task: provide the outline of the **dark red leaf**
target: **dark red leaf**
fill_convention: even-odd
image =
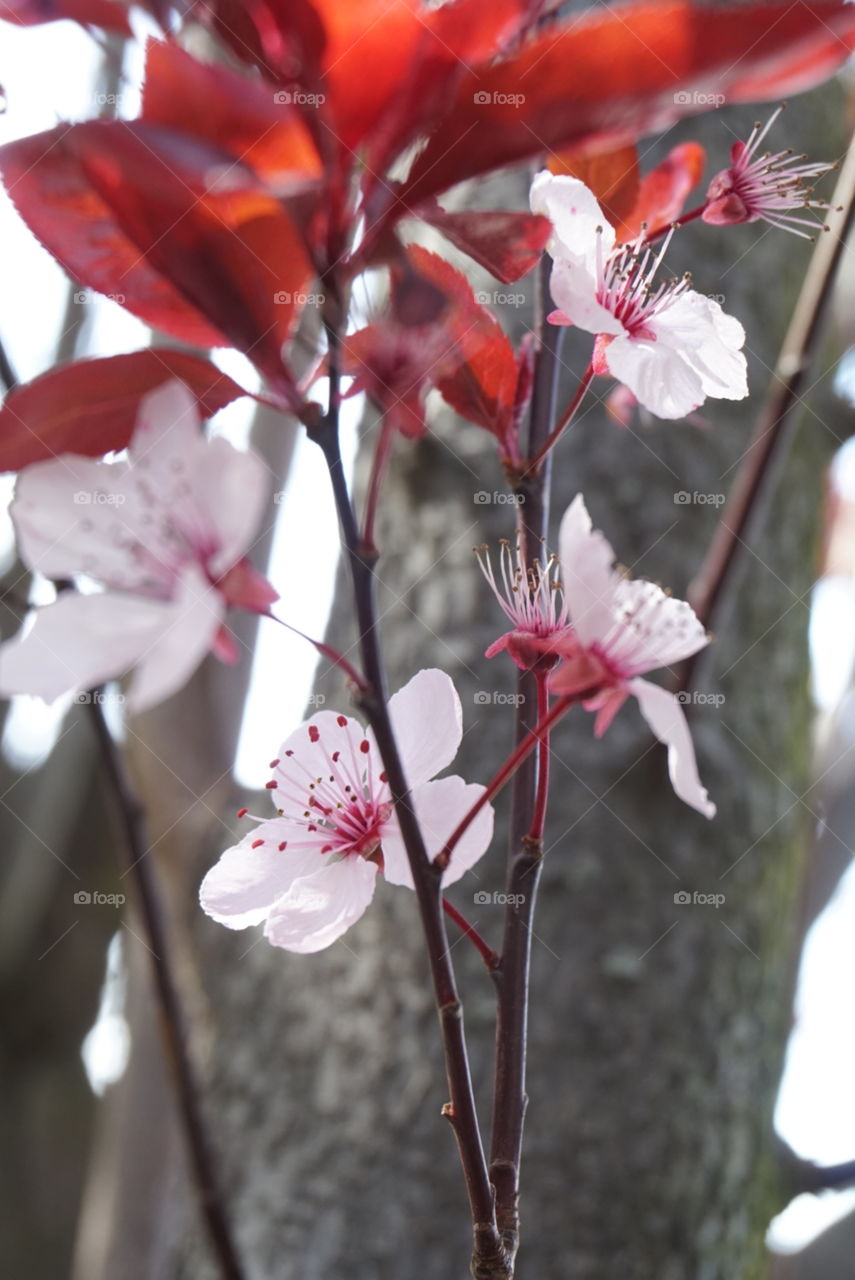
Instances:
[[[192,16],[215,33],[239,60],[257,66],[272,81],[278,84],[297,84],[317,89],[320,78],[322,57],[326,43],[326,30],[317,6],[309,0],[199,0],[191,6]]]
[[[180,378],[197,397],[201,416],[208,418],[246,391],[207,360],[192,354],[166,348],[154,348],[106,358],[83,360],[55,367],[31,382],[10,391],[0,411],[0,470],[17,470],[32,463],[67,451],[94,457],[126,446],[131,436],[141,399],[152,389],[173,378]]]
[[[114,0],[0,0],[0,19],[22,26],[40,25],[64,19],[75,21],[85,26],[93,26],[127,36],[132,34],[127,8]]]
[[[781,0],[777,3],[699,7],[687,0],[648,0],[644,3],[594,9],[556,32],[552,30],[490,69],[473,71],[460,82],[453,105],[414,164],[399,197],[408,208],[464,179],[545,151],[571,147],[604,149],[666,128],[683,116],[707,110],[718,94],[730,103],[801,90],[822,79],[843,63],[855,44],[855,7],[840,0]]]
[[[551,233],[550,221],[538,215],[499,211],[446,212],[436,202],[420,210],[422,219],[438,229],[456,246],[505,284],[519,279],[536,265]]]
[[[146,124],[114,121],[67,126],[0,148],[0,165],[8,191],[26,223],[76,280],[114,297],[148,323],[193,344],[208,346],[233,345],[247,354],[281,395],[292,395],[291,380],[282,363],[282,348],[301,310],[311,272],[299,232],[276,200],[260,187],[254,174],[223,152],[181,134]]]
[[[151,41],[147,48],[141,118],[151,124],[169,127],[193,136],[225,150],[276,185],[277,194],[300,188],[322,175],[322,166],[309,131],[295,106],[276,100],[284,96],[258,80],[252,80],[224,66],[200,62],[171,42]]]
[[[442,322],[447,337],[456,354],[456,366],[452,372],[436,379],[436,385],[447,402],[462,416],[492,432],[502,441],[505,437],[512,417],[518,378],[517,364],[511,344],[495,317],[478,302],[466,277],[442,258],[418,246],[410,245],[407,252],[415,270],[449,298],[451,305]]]

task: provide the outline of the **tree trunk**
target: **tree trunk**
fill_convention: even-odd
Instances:
[[[829,396],[816,388],[761,537],[747,555],[737,603],[711,653],[707,691],[725,699],[690,707],[701,773],[720,812],[709,824],[671,795],[664,754],[629,703],[603,740],[594,740],[590,715],[575,710],[555,735],[546,863],[536,924],[519,1275],[589,1280],[752,1280],[765,1274],[764,1228],[781,1204],[770,1119],[789,1022],[799,898],[805,868],[809,753],[806,632],[822,469],[837,440]],[[340,945],[311,958],[275,951],[253,931],[233,935],[199,915],[193,887],[228,840],[219,822],[210,822],[199,857],[190,851],[175,876],[206,1002],[201,1038],[210,1051],[209,1111],[218,1133],[239,1236],[254,1280],[464,1280],[469,1240],[463,1185],[450,1132],[439,1114],[446,1097],[437,1030],[413,895],[381,883],[373,907]],[[558,450],[553,524],[577,490],[631,571],[684,593],[718,518],[709,496],[726,493],[766,384],[808,256],[807,248],[753,227],[699,234],[695,288],[726,296],[726,310],[743,318],[748,335],[751,399],[707,405],[714,432],[668,422],[617,429],[593,400]],[[443,414],[423,442],[399,443],[380,523],[382,626],[392,689],[422,666],[440,665],[456,679],[467,730],[456,770],[484,782],[512,745],[512,714],[500,699],[513,691],[515,670],[506,658],[481,658],[504,623],[475,566],[472,545],[513,536],[513,507],[474,496],[505,492],[486,435]],[[494,1000],[490,980],[466,943],[455,943],[482,1119],[488,1118]],[[473,904],[473,893],[504,888],[504,847],[500,833],[489,855],[451,895],[498,946],[503,908]],[[137,1272],[130,1256],[122,1273],[205,1280],[214,1275],[201,1236],[178,1217],[162,1270]],[[834,87],[790,113],[806,144],[814,120],[841,100]],[[333,635],[354,639],[344,581]],[[731,138],[716,116],[702,130],[720,155]],[[725,896],[718,906],[674,900],[682,892]],[[326,706],[346,708],[346,695],[330,682]],[[752,115],[742,111],[727,119],[738,137]],[[667,139],[698,135],[697,121]]]

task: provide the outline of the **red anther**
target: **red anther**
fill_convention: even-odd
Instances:
[[[309,725],[309,729],[308,729],[310,741],[315,744],[319,739],[320,735],[317,726],[313,725]]]

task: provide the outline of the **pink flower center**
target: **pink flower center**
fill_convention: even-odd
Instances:
[[[275,794],[280,814],[289,824],[303,829],[306,838],[280,843],[280,849],[317,849],[318,853],[379,859],[382,834],[392,815],[393,809],[385,772],[375,773],[374,753],[368,740],[364,738],[355,746],[349,718],[338,714],[333,725],[325,724],[323,731],[313,722],[306,726],[307,737],[325,766],[315,773],[295,751],[287,751],[284,759],[271,762],[275,776],[267,785]]]
[[[673,230],[668,233],[658,254],[654,255],[652,249],[644,247],[644,232],[632,244],[619,246],[606,256],[602,249],[602,231],[598,227],[597,256],[597,301],[621,323],[630,337],[656,340],[656,332],[650,325],[657,315],[668,307],[691,286],[688,275],[679,280],[664,281],[654,288],[652,282],[670,243]]]

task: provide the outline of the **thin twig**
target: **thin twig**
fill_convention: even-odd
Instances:
[[[339,445],[340,317],[327,321],[330,398],[328,412],[322,424],[309,434],[321,448],[327,463],[351,576],[364,673],[370,688],[359,701],[371,725],[384,764],[412,874],[425,938],[442,1036],[450,1100],[444,1110],[456,1137],[468,1193],[473,1229],[472,1275],[478,1280],[509,1280],[510,1274],[495,1219],[495,1211],[475,1105],[464,1030],[462,1004],[459,997],[445,927],[441,898],[441,871],[430,863],[413,806],[387,707],[384,672],[380,654],[376,615],[374,566],[376,559],[362,545],[343,467]]]
[[[213,1251],[225,1280],[243,1280],[245,1273],[238,1256],[218,1182],[213,1145],[210,1141],[201,1104],[201,1091],[189,1053],[187,1028],[182,1004],[175,984],[168,937],[155,879],[151,869],[142,808],[134,793],[118,748],[109,730],[99,697],[94,693],[87,706],[118,812],[123,834],[122,847],[135,887],[145,933],[146,948],[151,959],[152,974],[162,1017],[160,1021],[168,1065],[172,1074],[195,1183]]]
[[[462,932],[474,945],[484,960],[489,970],[493,970],[499,965],[499,956],[489,945],[475,927],[458,908],[453,905],[444,895],[442,901],[443,910]]]
[[[542,864],[541,842],[526,839],[536,812],[542,750],[534,755],[534,746],[548,737],[549,728],[538,715],[537,683],[532,672],[520,672],[517,683],[518,701],[515,750],[504,769],[519,767],[512,788],[506,887],[508,898],[505,914],[501,964],[495,975],[498,1001],[497,1012],[495,1075],[491,1128],[490,1173],[496,1196],[496,1218],[507,1253],[514,1262],[519,1244],[519,1184],[523,1129],[526,1106],[526,1065],[531,931]],[[548,533],[553,454],[552,448],[586,393],[591,371],[587,371],[565,418],[555,427],[563,327],[548,325],[550,263],[544,255],[538,275],[538,290],[535,304],[540,328],[525,454],[531,461],[515,487],[521,563],[534,572],[534,562],[541,558]],[[561,699],[556,705],[556,720],[567,708]]]
[[[570,403],[561,419],[541,443],[525,465],[523,475],[528,476],[537,473],[544,460],[551,452],[572,421],[582,402],[594,376],[593,362],[585,370]]]
[[[755,533],[772,491],[774,479],[787,453],[795,426],[795,410],[800,402],[800,389],[811,363],[830,296],[835,274],[855,212],[855,140],[853,136],[831,203],[842,206],[842,218],[834,231],[822,237],[816,245],[788,331],[783,343],[767,398],[736,476],[730,494],[706,556],[690,588],[689,598],[702,622],[710,629],[719,622],[728,596],[734,591],[735,572],[743,550]],[[689,660],[682,677],[683,688],[691,680],[695,660]]]

